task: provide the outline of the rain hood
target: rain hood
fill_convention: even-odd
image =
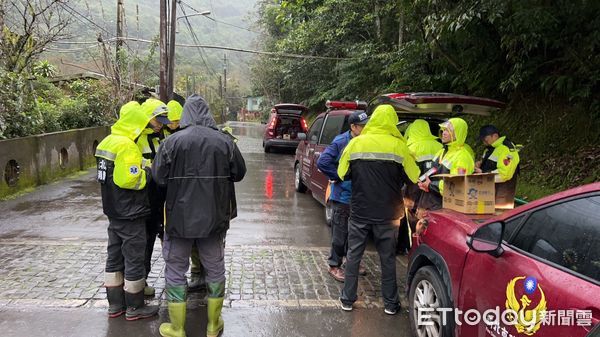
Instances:
[[[395,109],[390,105],[385,104],[377,107],[374,111],[365,127],[361,133],[361,135],[372,134],[382,134],[391,135],[397,138],[404,140],[404,138],[396,126],[398,122],[398,118]]]
[[[142,132],[152,117],[146,115],[141,108],[140,104],[134,101],[131,101],[122,106],[120,110],[120,117],[117,121],[111,128],[111,134],[124,136],[134,141]]]
[[[431,133],[429,125],[425,120],[421,119],[417,119],[410,125],[406,131],[405,135],[407,140],[407,145],[411,146],[410,145],[416,142],[421,141],[429,141],[439,139]]]
[[[187,127],[191,125],[199,125],[212,128],[217,130],[217,125],[210,111],[207,103],[204,98],[196,94],[192,94],[186,101],[183,108],[183,113],[180,122],[180,127],[183,128]]]

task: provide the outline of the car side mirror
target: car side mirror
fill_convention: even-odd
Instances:
[[[493,222],[478,229],[467,241],[468,246],[475,251],[478,252],[488,253],[495,257],[499,257],[503,252],[501,245],[505,226],[504,222]]]
[[[298,139],[302,141],[307,139],[307,135],[304,133],[298,133],[297,136]]]

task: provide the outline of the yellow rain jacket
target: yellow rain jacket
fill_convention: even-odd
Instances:
[[[167,114],[168,119],[172,122],[176,122],[180,121],[182,115],[183,109],[183,108],[180,103],[174,100],[172,100],[167,103],[168,115]],[[165,137],[166,138],[178,131],[180,130],[179,126],[177,129],[172,130],[168,127],[164,127],[166,128],[163,128],[163,133]]]
[[[410,125],[406,131],[407,145],[411,153],[415,158],[422,174],[431,167],[431,163],[436,155],[442,148],[442,144],[438,141],[438,137],[432,135],[430,129],[429,125],[425,120],[417,119]]]
[[[168,113],[167,118],[171,121],[179,121],[181,118],[183,110],[183,108],[180,103],[174,100],[172,100],[167,103]]]
[[[151,163],[155,156],[160,144],[165,137],[163,131],[157,133],[156,134],[152,128],[145,128],[136,142],[145,160],[144,162],[144,166],[151,166]],[[162,115],[166,116],[168,112],[167,110],[167,106],[159,100],[150,98],[145,101],[141,106],[143,113],[149,118],[148,121],[157,116]]]
[[[397,114],[391,105],[381,105],[376,108],[362,132],[360,136],[352,138],[344,150],[339,160],[338,173],[341,180],[352,180],[351,213],[350,217],[354,220],[362,223],[377,224],[390,224],[397,223],[404,213],[402,188],[405,184],[418,181],[419,169],[406,144],[405,140],[396,127],[398,120]]]
[[[438,174],[472,174],[474,171],[474,160],[472,152],[465,142],[468,132],[468,127],[466,122],[460,118],[451,118],[446,122],[439,125],[447,129],[451,132],[453,141],[444,145],[442,149],[435,156],[434,160],[438,165]],[[429,187],[440,196],[443,192],[443,181],[439,179],[434,179]]]
[[[147,194],[144,189],[151,178],[149,173],[144,170],[142,166],[143,156],[134,141],[140,134],[151,118],[144,113],[136,102],[129,102],[121,108],[119,120],[111,128],[111,134],[103,139],[96,149],[97,165],[97,179],[101,186],[103,206],[104,213],[110,218],[123,219],[132,219],[147,216],[150,212]]]
[[[506,136],[502,136],[495,141],[491,146],[486,147],[483,155],[481,168],[483,172],[489,172],[496,173],[495,180],[496,183],[502,183],[510,181],[514,176],[520,161],[518,149],[516,145],[506,139]]]

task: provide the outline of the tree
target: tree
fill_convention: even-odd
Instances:
[[[63,7],[64,0],[39,0],[35,1],[13,0],[1,0],[1,13],[0,28],[2,32],[0,43],[1,65],[6,71],[18,73],[30,72],[32,65],[49,44],[63,38],[67,37],[67,28],[71,22],[71,18]]]

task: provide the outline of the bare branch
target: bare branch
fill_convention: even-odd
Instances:
[[[15,11],[11,10],[12,18],[17,20],[17,24],[23,30],[15,29],[17,25],[10,29],[11,35],[9,40],[5,35],[0,45],[0,49],[5,59],[2,66],[6,69],[20,73],[30,68],[33,63],[46,48],[51,43],[68,36],[67,29],[72,21],[69,17],[65,17],[60,0],[41,0],[37,1],[11,0],[2,0],[7,2]]]

